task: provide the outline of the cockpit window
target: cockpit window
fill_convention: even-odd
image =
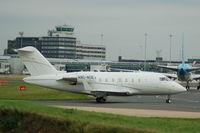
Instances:
[[[160,81],[168,81],[170,80],[166,77],[160,77]]]

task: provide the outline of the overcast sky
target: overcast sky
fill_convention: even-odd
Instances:
[[[169,34],[173,34],[172,43],[172,60],[181,60],[181,52],[182,34],[184,31],[185,54],[186,58],[199,57],[200,59],[200,0],[0,0],[0,55],[3,54],[3,50],[7,47],[7,40],[15,39],[18,35],[19,31],[23,31],[25,36],[43,36],[47,35],[47,29],[54,29],[55,25],[69,24],[75,26],[75,34],[77,35],[77,39],[83,43],[96,44],[100,44],[101,40],[101,34],[104,34],[103,43],[107,48],[107,60],[117,60],[118,56],[121,55],[125,58],[132,59],[144,59],[144,44],[145,40],[144,33],[148,33],[147,40],[147,59],[155,59],[157,50],[162,50],[161,55],[165,60],[169,60],[169,45],[170,43]]]

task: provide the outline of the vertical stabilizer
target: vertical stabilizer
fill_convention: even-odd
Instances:
[[[36,48],[29,46],[22,48],[17,50],[19,55],[29,72],[30,72],[31,76],[46,75],[52,74],[56,74],[58,72],[49,62]]]

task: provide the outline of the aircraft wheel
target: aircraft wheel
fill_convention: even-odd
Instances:
[[[96,102],[100,103],[100,98],[98,96],[96,99]]]
[[[199,90],[200,88],[200,86],[197,86],[197,90]]]
[[[172,96],[168,95],[167,96],[166,103],[171,103],[171,99],[169,98]]]
[[[106,99],[103,97],[97,97],[96,100],[96,102],[101,103],[105,103]]]
[[[187,91],[190,89],[190,86],[187,85],[186,87]]]
[[[171,103],[171,101],[172,100],[168,99],[167,98],[166,103]]]

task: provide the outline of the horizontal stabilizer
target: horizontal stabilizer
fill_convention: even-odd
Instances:
[[[34,48],[32,47],[25,47],[23,48],[18,49],[15,51],[20,52],[34,52]]]

